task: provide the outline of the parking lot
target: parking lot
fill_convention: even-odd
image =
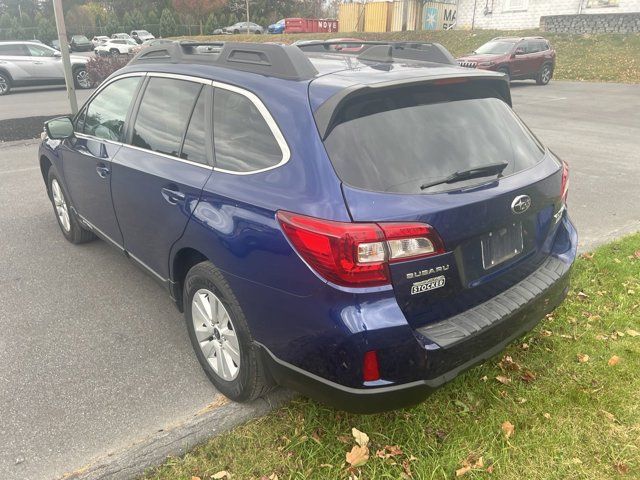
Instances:
[[[0,472],[9,479],[52,478],[82,467],[96,457],[127,446],[173,424],[190,419],[214,400],[217,394],[196,362],[181,316],[158,284],[104,242],[98,241],[77,247],[66,242],[60,233],[46,195],[38,164],[36,142],[26,141],[0,145],[0,233],[0,287],[3,293],[0,314],[0,450]],[[580,234],[580,248],[584,250],[640,228],[638,181],[640,168],[637,140],[640,136],[640,85],[630,85],[553,82],[545,88],[526,82],[512,85],[513,107],[548,147],[571,164],[569,208]],[[62,88],[18,93],[0,100],[1,115],[6,118],[64,113],[66,93]]]

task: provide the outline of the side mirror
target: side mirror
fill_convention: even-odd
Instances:
[[[59,117],[48,121],[44,124],[46,132],[49,138],[54,139],[58,139],[60,140],[70,138],[74,135],[74,127],[72,122],[69,117]]]
[[[53,57],[62,57],[62,56],[61,52],[56,50],[56,51],[53,52]]]
[[[516,56],[525,54],[525,52],[523,48],[518,48],[515,50],[515,54]]]

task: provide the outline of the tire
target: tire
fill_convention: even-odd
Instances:
[[[73,71],[74,81],[76,88],[82,89],[86,89],[91,88],[92,84],[85,67],[78,67]]]
[[[183,291],[185,320],[191,342],[200,364],[211,381],[220,392],[233,401],[240,402],[250,401],[263,395],[273,388],[273,382],[268,379],[259,354],[259,348],[255,346],[242,310],[230,287],[220,272],[209,262],[202,262],[191,268],[186,277]]]
[[[11,79],[8,75],[3,72],[0,72],[0,96],[9,94],[11,90]]]
[[[498,69],[498,72],[505,74],[509,83],[511,82],[511,78],[509,69],[505,67],[502,67]]]
[[[551,65],[547,63],[548,64],[544,64],[535,79],[538,85],[547,85],[550,81],[553,75],[553,69]]]
[[[53,167],[50,167],[48,175],[48,181],[49,193],[53,208],[58,224],[63,235],[68,241],[74,244],[81,244],[95,239],[95,235],[81,226],[68,201],[68,196],[62,185]]]
[[[236,29],[232,32],[235,34],[239,34],[240,32],[240,31]]]
[[[120,54],[120,51],[118,49],[114,48],[113,48],[109,50],[109,52],[110,54],[116,56]]]

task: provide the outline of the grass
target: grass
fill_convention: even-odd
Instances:
[[[476,465],[462,478],[529,479],[581,479],[640,478],[640,336],[636,336],[640,328],[640,233],[582,255],[574,269],[571,289],[566,301],[533,331],[507,348],[502,359],[496,358],[458,377],[416,407],[378,415],[360,416],[337,411],[306,399],[298,399],[264,417],[252,421],[201,446],[181,458],[170,458],[164,465],[148,473],[145,479],[210,479],[225,470],[235,479],[339,479],[355,478],[364,479],[455,479],[457,469]],[[349,469],[344,457],[356,443],[352,435],[352,427],[369,434],[371,458],[361,467]],[[397,447],[387,459],[374,454],[388,445]],[[515,427],[509,439],[502,426],[507,421]],[[508,384],[500,383],[495,377],[507,377]],[[609,365],[614,355],[620,358],[616,365]]]
[[[557,67],[554,75],[556,79],[588,81],[634,83],[640,82],[640,34],[623,35],[619,34],[578,35],[572,34],[555,34],[537,30],[517,31],[479,30],[474,31],[462,30],[451,31],[427,31],[376,33],[305,34],[273,35],[237,35],[232,37],[222,36],[192,37],[194,38],[218,41],[232,39],[242,41],[272,41],[289,43],[302,39],[321,39],[341,37],[354,37],[369,40],[410,40],[433,41],[441,43],[456,57],[472,51],[495,36],[516,36],[543,35],[550,40],[557,51]]]

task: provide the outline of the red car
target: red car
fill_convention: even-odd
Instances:
[[[547,85],[553,76],[556,59],[556,52],[547,40],[541,37],[497,37],[486,43],[470,54],[457,59],[460,66],[471,68],[476,68],[504,72],[511,80],[534,79],[538,85]]]

